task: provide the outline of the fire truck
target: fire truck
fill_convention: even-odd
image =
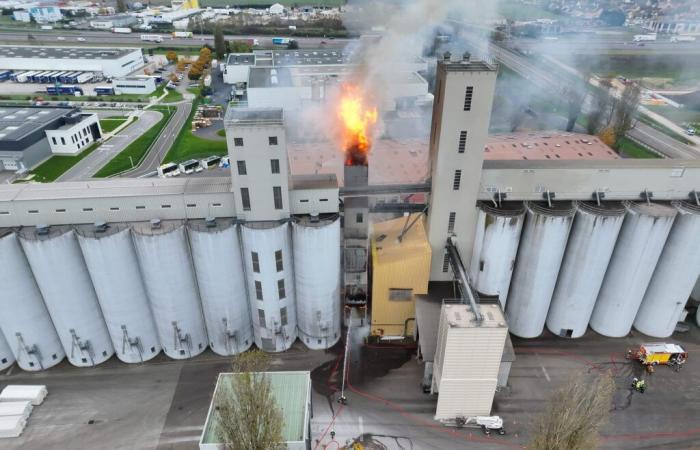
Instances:
[[[661,343],[647,343],[641,345],[637,351],[631,349],[627,351],[627,358],[637,360],[647,367],[648,371],[653,371],[653,367],[660,364],[667,365],[677,371],[684,365],[688,357],[688,353],[684,348],[677,344]]]

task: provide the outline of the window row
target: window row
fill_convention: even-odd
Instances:
[[[285,283],[284,279],[279,279],[277,282],[278,300],[282,300],[286,298],[286,294]],[[255,287],[256,299],[260,301],[264,300],[263,290],[262,283],[257,280],[254,281]]]
[[[243,147],[244,145],[244,139],[241,137],[234,137],[234,146],[237,147]],[[277,146],[278,144],[278,137],[276,136],[269,136],[268,139],[268,145],[273,146]]]
[[[274,255],[275,257],[275,266],[277,272],[281,272],[284,270],[283,255],[282,250],[277,250]],[[257,252],[251,252],[251,260],[254,273],[260,273],[260,263],[259,256]]]
[[[83,212],[91,212],[95,211],[95,208],[91,207],[85,207],[80,210]],[[59,213],[66,213],[68,209],[62,208],[57,208],[52,212]],[[26,210],[28,214],[39,214],[41,210],[35,209]],[[113,207],[109,207],[108,210],[113,211],[127,210],[127,208]],[[162,209],[168,209],[172,208],[172,204],[161,204],[160,207]],[[136,205],[135,208],[137,210],[144,210],[148,208],[144,205]],[[207,206],[216,207],[223,207],[222,203],[212,203]],[[9,215],[12,213],[10,211],[0,210],[0,215]],[[186,208],[196,208],[197,204],[191,203],[193,204],[186,204]]]
[[[282,191],[280,186],[273,186],[273,194],[274,210],[282,210],[283,206]],[[244,211],[251,211],[251,206],[250,193],[248,188],[241,188],[241,199],[242,207]]]
[[[242,160],[237,160],[237,173],[242,176],[247,174],[247,168],[246,161]],[[273,174],[280,174],[280,163],[279,159],[270,159],[271,173]]]
[[[266,317],[264,309],[258,309],[258,323],[261,328],[267,328]],[[283,306],[280,310],[280,320],[282,326],[287,326],[288,324],[287,308]]]

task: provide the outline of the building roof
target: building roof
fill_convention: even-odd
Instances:
[[[53,59],[117,59],[140,49],[132,48],[121,48],[117,47],[109,48],[87,47],[67,47],[23,46],[7,46],[0,46],[0,58],[30,58]]]
[[[235,126],[248,125],[254,126],[263,125],[284,125],[283,112],[282,108],[238,108],[228,107],[224,119],[226,126],[231,125]]]
[[[265,377],[269,380],[273,396],[282,413],[283,428],[282,433],[283,442],[297,442],[304,441],[307,429],[307,422],[310,412],[308,408],[311,392],[310,372],[306,371],[296,372],[264,372]],[[214,444],[219,443],[216,434],[217,423],[219,419],[216,408],[210,407],[200,443],[205,444]],[[212,407],[218,391],[230,390],[231,381],[242,374],[234,373],[221,373],[219,375],[212,402]]]
[[[499,304],[485,304],[481,303],[479,307],[483,320],[479,323],[476,321],[476,317],[469,304],[444,304],[443,309],[446,320],[451,328],[507,328],[507,323]]]
[[[487,141],[485,148],[485,159],[494,160],[515,160],[519,159],[528,160],[560,159],[565,160],[583,160],[592,159],[603,160],[620,159],[617,154],[597,137],[585,134],[546,131],[542,132],[519,132],[515,133],[491,135]]]
[[[373,259],[376,264],[386,264],[397,263],[402,264],[408,258],[422,253],[430,255],[432,251],[428,241],[424,223],[425,219],[421,213],[414,213],[409,216],[401,217],[374,224],[372,237],[373,247]],[[403,236],[400,242],[398,238],[409,225],[410,227]]]
[[[268,68],[252,67],[249,74],[248,83],[248,88],[263,88],[286,87],[291,87],[294,85],[290,69],[286,68]]]
[[[338,181],[335,174],[311,174],[309,175],[293,175],[290,179],[290,189],[297,190],[330,189],[338,189]]]
[[[72,108],[32,107],[4,107],[0,106],[0,144],[4,141],[15,141],[20,140],[32,133],[54,122],[58,119],[79,110]]]
[[[227,55],[226,65],[255,65],[255,54],[251,53],[231,53]]]

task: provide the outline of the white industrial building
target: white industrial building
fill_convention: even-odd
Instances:
[[[57,128],[50,130],[46,130],[46,135],[53,154],[66,155],[75,155],[79,153],[102,136],[101,128],[97,114],[91,114],[77,113],[71,116],[67,116],[64,124]]]
[[[124,94],[138,94],[145,95],[153,93],[156,89],[155,78],[148,76],[137,76],[133,77],[130,77],[114,79],[112,86],[114,89],[115,94],[119,95]]]
[[[23,70],[80,71],[98,73],[107,78],[123,77],[143,67],[145,62],[140,48],[61,47],[12,46],[11,45],[0,46],[0,69]]]

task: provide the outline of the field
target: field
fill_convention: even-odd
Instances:
[[[676,55],[656,55],[644,56],[638,55],[606,55],[598,57],[584,56],[578,56],[575,62],[576,68],[585,69],[602,76],[623,76],[627,78],[636,79],[644,78],[658,87],[689,86],[695,86],[700,84],[700,58],[680,58]]]
[[[308,1],[292,0],[200,0],[201,7],[223,7],[228,6],[257,7],[268,7],[275,3],[279,3],[287,7],[310,6],[335,7],[341,6],[345,4],[346,0],[312,0]]]
[[[172,114],[171,110],[164,108],[157,108],[164,115],[161,120],[133,142],[111,160],[95,174],[95,178],[104,178],[113,176],[129,169],[133,166],[137,166],[145,156]]]
[[[222,156],[227,154],[227,145],[225,140],[214,140],[202,138],[193,134],[191,130],[191,122],[201,98],[198,98],[193,104],[191,113],[185,125],[181,130],[172,146],[161,163],[174,162],[181,162],[193,158],[197,159],[213,155],[217,155]]]
[[[650,159],[660,158],[657,154],[653,152],[631,140],[623,136],[618,143],[618,152],[622,155],[629,158]]]
[[[117,128],[127,120],[127,118],[123,116],[111,116],[113,117],[108,117],[100,119],[100,126],[103,132],[106,133],[110,132]]]
[[[101,143],[94,143],[89,147],[82,151],[79,155],[73,156],[54,155],[31,171],[31,174],[35,174],[34,181],[46,183],[53,182],[59,177],[95,150]]]

